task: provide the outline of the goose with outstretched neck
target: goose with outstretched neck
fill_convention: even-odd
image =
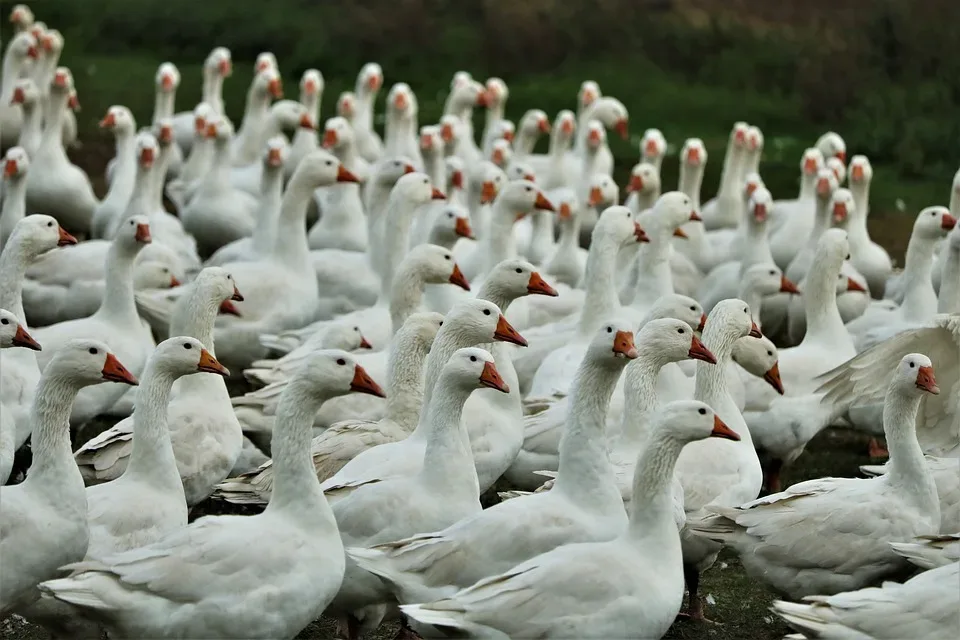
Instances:
[[[248,517],[210,516],[194,522],[141,549],[120,553],[96,563],[76,563],[72,576],[42,584],[45,595],[72,605],[77,612],[103,623],[111,635],[130,637],[155,637],[167,632],[184,637],[292,637],[316,618],[337,593],[343,577],[345,558],[334,517],[310,466],[309,450],[311,414],[328,398],[353,392],[383,396],[382,390],[347,352],[331,350],[316,354],[302,368],[281,401],[273,444],[278,479],[269,505],[263,513]],[[275,616],[262,616],[262,593],[248,591],[245,597],[230,596],[241,574],[269,587],[279,598]],[[273,552],[250,556],[250,540],[264,540]],[[147,582],[130,578],[145,571],[165,579]],[[204,589],[192,589],[201,576],[207,576]],[[198,548],[212,550],[199,558],[195,552]],[[235,559],[245,557],[239,574]]]
[[[602,639],[630,635],[646,638],[661,638],[673,623],[683,601],[683,575],[681,571],[681,547],[673,517],[671,478],[678,456],[693,443],[709,444],[705,440],[711,437],[737,441],[740,437],[704,402],[685,401],[670,404],[657,413],[648,446],[638,457],[633,483],[635,501],[627,523],[611,541],[564,545],[432,603],[401,606],[402,611],[417,622],[443,629],[466,630],[480,637],[562,637],[571,633],[574,637]],[[660,598],[647,598],[650,583],[657,583]],[[620,605],[625,602],[642,603],[627,607]],[[532,599],[520,594],[543,595]]]
[[[772,586],[777,592],[795,600],[814,595],[827,595],[862,588],[895,576],[910,568],[906,560],[893,551],[888,544],[939,531],[940,510],[936,487],[917,440],[916,419],[923,398],[940,394],[931,360],[923,354],[911,353],[900,359],[887,383],[883,414],[884,430],[890,451],[890,472],[875,478],[821,478],[796,484],[783,492],[738,506],[712,505],[706,508],[716,514],[695,525],[695,533],[730,546],[738,553],[749,575]]]
[[[26,478],[21,484],[0,488],[4,508],[0,517],[3,532],[4,578],[0,586],[0,615],[7,616],[18,608],[29,604],[39,597],[36,587],[41,582],[57,576],[62,565],[83,559],[88,546],[87,502],[82,479],[71,457],[69,420],[73,403],[81,389],[106,382],[136,385],[137,381],[104,343],[89,339],[75,339],[63,345],[50,361],[38,383],[30,415],[32,426],[32,463]]]
[[[67,157],[63,144],[60,129],[70,92],[74,86],[72,73],[66,67],[58,67],[55,72],[50,87],[50,106],[46,124],[36,156],[32,158],[33,170],[27,175],[26,200],[28,210],[53,215],[65,227],[79,233],[87,233],[90,229],[92,218],[98,202],[94,194],[88,177],[81,169],[71,163]]]
[[[232,74],[232,58],[230,50],[224,47],[215,47],[204,61],[202,72],[202,87],[201,102],[207,104],[210,108],[213,116],[220,116],[224,114],[222,91],[224,80]],[[189,155],[192,150],[195,140],[194,135],[194,122],[195,114],[190,111],[177,113],[173,118],[173,123],[176,143],[182,149],[184,153]]]
[[[42,347],[31,336],[13,313],[4,309],[0,309],[0,349],[6,349],[19,347],[39,351]],[[0,485],[6,483],[12,469],[15,451],[16,424],[0,399]]]

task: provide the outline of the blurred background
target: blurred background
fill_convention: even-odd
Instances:
[[[438,121],[453,72],[465,68],[479,80],[498,75],[510,86],[507,117],[517,119],[527,108],[542,108],[552,117],[560,108],[573,108],[581,81],[595,79],[604,93],[620,98],[630,111],[631,140],[610,136],[620,182],[638,158],[637,141],[648,126],[663,130],[674,158],[664,163],[664,186],[676,185],[676,151],[687,137],[702,137],[710,154],[704,186],[705,199],[716,190],[729,128],[739,119],[760,127],[766,136],[763,178],[776,198],[796,197],[801,152],[826,130],[835,130],[845,138],[850,155],[866,153],[875,168],[871,207],[875,219],[915,211],[926,205],[946,204],[960,144],[960,3],[956,0],[508,0],[198,0],[32,0],[35,16],[63,33],[67,42],[60,62],[73,71],[83,110],[78,116],[84,148],[72,157],[95,177],[114,151],[110,138],[95,126],[111,104],[125,104],[144,122],[153,109],[153,76],[159,63],[169,59],[179,67],[183,78],[177,97],[177,110],[188,110],[200,100],[201,62],[215,45],[232,50],[235,72],[223,88],[229,117],[239,122],[256,54],[271,50],[277,57],[288,97],[296,97],[300,73],[311,66],[321,70],[327,80],[321,119],[332,116],[339,92],[352,88],[361,64],[374,60],[383,66],[386,86],[406,81],[419,96],[421,125]],[[881,237],[897,254],[901,241]]]

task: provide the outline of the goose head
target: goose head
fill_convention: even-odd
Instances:
[[[541,135],[545,135],[551,133],[551,127],[550,122],[546,113],[539,109],[531,109],[526,112],[520,121],[519,130],[521,134],[529,137],[535,141]]]
[[[667,143],[665,137],[659,129],[651,128],[645,131],[640,142],[640,152],[642,161],[650,163],[654,163],[658,161],[665,155],[667,148]]]
[[[372,345],[363,335],[359,327],[347,322],[336,322],[323,333],[322,348],[329,349],[338,349],[346,351],[355,351],[361,349],[372,349]]]
[[[763,297],[769,296],[779,293],[800,294],[797,286],[786,277],[780,268],[773,264],[761,263],[750,266],[743,275],[742,282],[743,287],[753,291]]]
[[[8,244],[18,243],[22,245],[31,259],[57,247],[77,244],[77,240],[63,229],[53,217],[41,214],[27,215],[15,225],[13,232],[8,240]]]
[[[223,78],[229,77],[232,73],[232,55],[229,49],[225,47],[216,47],[211,51],[206,60],[204,66],[205,73]]]
[[[418,112],[418,103],[414,93],[408,84],[400,82],[393,85],[388,93],[387,100],[387,112],[395,117],[403,119],[411,119],[417,116]]]
[[[940,394],[940,389],[936,382],[935,373],[931,359],[925,355],[917,353],[912,353],[904,356],[898,365],[891,381],[891,387],[908,395],[921,396],[925,393],[936,395]]]
[[[16,84],[11,99],[11,105],[19,104],[23,108],[30,108],[35,106],[40,98],[40,91],[35,82],[29,78],[21,78]]]
[[[584,80],[581,84],[578,94],[578,105],[580,110],[586,109],[602,96],[599,84],[592,80]]]
[[[319,70],[311,68],[306,70],[302,75],[299,85],[300,91],[300,102],[305,105],[310,104],[315,101],[323,93],[325,86],[325,81],[323,75]]]
[[[661,319],[670,318],[680,320],[687,324],[691,329],[700,332],[704,329],[707,318],[700,303],[690,297],[675,293],[661,296],[654,303],[645,317],[645,322]]]
[[[89,339],[73,339],[68,342],[52,356],[43,373],[43,377],[54,377],[67,382],[77,389],[106,382],[114,382],[134,386],[138,385],[138,380],[117,358],[105,343]]]
[[[852,185],[856,184],[869,185],[872,180],[873,174],[872,167],[867,157],[863,155],[856,155],[851,159],[849,167],[849,181]]]
[[[158,91],[164,93],[171,93],[176,91],[179,86],[181,79],[180,74],[176,66],[170,62],[163,62],[158,68],[155,78],[155,84]]]
[[[507,183],[500,191],[496,200],[497,204],[515,215],[517,220],[533,210],[555,211],[553,204],[549,201],[541,190],[530,180],[515,180]]]
[[[17,146],[9,148],[4,157],[4,164],[3,179],[12,181],[21,180],[26,174],[30,165],[30,161],[27,152],[21,147]]]
[[[100,128],[112,132],[115,136],[132,135],[136,129],[136,123],[133,114],[127,107],[118,105],[109,107],[106,114],[99,124]]]
[[[434,220],[430,236],[433,243],[451,247],[460,238],[475,239],[469,219],[469,211],[462,206],[452,203],[447,203],[437,214]]]
[[[443,247],[431,244],[421,244],[411,250],[404,259],[405,265],[401,265],[401,271],[406,266],[416,270],[427,284],[442,284],[447,283],[455,285],[466,291],[470,291],[469,283],[460,270],[451,251]]]
[[[592,233],[592,241],[596,241],[600,236],[613,238],[619,246],[626,246],[638,242],[649,242],[649,239],[632,212],[626,206],[614,205],[604,210],[600,215]]]
[[[572,111],[568,110],[561,110],[557,115],[554,121],[552,129],[552,135],[563,148],[567,147],[572,143],[576,130],[576,118]]]
[[[312,152],[303,158],[294,173],[293,179],[297,179],[308,182],[315,188],[332,185],[336,183],[359,183],[358,178],[345,168],[340,161],[325,150],[320,149]]]
[[[12,9],[9,18],[9,20],[17,34],[27,31],[31,28],[34,23],[35,18],[33,13],[27,5],[23,4],[16,4]]]
[[[956,226],[957,220],[952,216],[947,208],[942,206],[932,206],[924,209],[919,213],[915,221],[913,229],[913,236],[920,238],[932,240],[938,240],[945,237]]]
[[[825,160],[821,151],[816,146],[805,150],[802,156],[800,166],[802,175],[809,178],[816,178],[821,170],[825,167]]]
[[[705,325],[705,332],[714,332],[724,341],[730,344],[741,338],[748,336],[759,338],[762,334],[753,320],[750,308],[745,301],[735,298],[731,298],[720,301],[711,312]]]
[[[312,396],[315,401],[325,400],[332,396],[345,395],[353,392],[385,397],[383,390],[356,360],[352,355],[342,350],[326,349],[313,352],[294,376],[300,384],[298,386]]]
[[[15,36],[10,42],[7,48],[7,56],[21,64],[28,59],[35,59],[39,56],[38,42],[37,38],[29,31],[23,31]]]
[[[440,120],[440,129],[442,138],[448,148],[452,148],[459,139],[460,133],[459,120],[456,116],[449,114],[444,114]]]
[[[269,138],[263,151],[262,160],[265,169],[271,169],[278,170],[282,169],[289,154],[289,144],[285,136],[281,135],[277,135]]]
[[[212,106],[206,102],[199,102],[193,110],[194,126],[194,134],[196,138],[203,140],[207,139],[208,126],[207,125],[215,119],[216,115]]]
[[[736,441],[741,439],[740,435],[726,425],[723,421],[708,404],[694,400],[682,400],[669,403],[658,410],[652,419],[654,426],[654,432],[658,438],[666,438],[682,446],[688,443],[713,437]]]
[[[444,160],[447,179],[447,192],[450,193],[455,189],[460,190],[464,189],[465,185],[464,174],[464,164],[462,159],[455,155],[445,156]]]
[[[749,373],[764,380],[780,394],[785,394],[779,370],[777,347],[767,337],[755,338],[748,336],[735,341],[732,352],[731,359]]]
[[[0,309],[0,348],[5,348],[20,347],[38,351],[42,350],[41,346],[33,339],[27,331],[20,323],[16,315],[4,309]]]
[[[170,337],[158,345],[151,356],[148,365],[167,376],[177,378],[197,373],[209,373],[229,377],[229,370],[220,363],[210,352],[206,350],[201,342],[195,338],[186,336]]]
[[[489,161],[480,162],[475,180],[471,180],[471,188],[479,190],[479,200],[481,204],[485,204],[492,203],[497,197],[506,180],[506,175],[498,166]]]
[[[268,52],[261,52],[256,58],[254,66],[254,75],[259,74],[268,69],[272,69],[278,71],[279,69],[276,57],[272,52],[266,51]]]
[[[528,342],[507,321],[496,304],[482,299],[468,299],[457,303],[447,314],[444,330],[455,332],[465,340],[473,344],[482,344],[497,341],[506,342],[526,347]]]
[[[153,260],[139,260],[134,267],[134,290],[165,289],[175,288],[183,283],[169,264]]]
[[[543,278],[533,265],[527,261],[520,259],[508,259],[497,264],[491,271],[487,278],[487,286],[493,286],[504,298],[512,300],[527,295],[543,295],[554,297],[558,295],[557,291],[549,284]]]
[[[838,134],[832,131],[824,134],[817,140],[815,146],[821,153],[825,159],[836,158],[842,162],[846,162],[846,144],[842,137]]]
[[[588,150],[595,152],[599,150],[602,146],[606,144],[606,132],[602,123],[598,120],[592,120],[586,124],[585,138]]]
[[[499,168],[504,169],[509,165],[513,155],[512,147],[508,140],[502,138],[494,140],[489,160]],[[503,120],[498,124],[504,124]]]
[[[769,190],[765,187],[761,185],[755,189],[748,199],[748,210],[751,215],[751,219],[755,225],[760,225],[765,223],[770,212],[773,206],[773,199]]]
[[[349,91],[345,91],[340,94],[337,101],[336,112],[338,116],[346,118],[348,121],[352,121],[356,113],[356,94]]]
[[[526,162],[520,161],[512,161],[506,169],[505,173],[508,180],[525,180],[536,183],[536,175],[532,166]]]
[[[851,216],[855,213],[856,207],[852,192],[845,188],[838,188],[832,193],[830,207],[832,224],[836,226],[844,226],[848,223]]]
[[[157,140],[150,131],[142,131],[136,135],[135,150],[135,157],[137,158],[138,168],[141,172],[149,172],[153,167],[157,159],[159,152],[159,146]]]
[[[128,218],[118,229],[113,243],[123,252],[136,254],[140,252],[144,246],[152,242],[151,230],[147,216],[138,215]]]
[[[375,96],[383,85],[383,74],[381,66],[373,62],[364,64],[358,75],[355,87],[355,91],[356,95]]]
[[[322,147],[336,153],[345,149],[354,143],[354,133],[353,128],[347,119],[339,116],[328,119],[324,127],[324,133],[322,141]]]
[[[391,199],[402,199],[415,206],[423,205],[433,200],[445,200],[444,194],[434,187],[426,174],[419,172],[405,174],[398,179],[391,193]]]
[[[276,68],[268,66],[256,74],[252,81],[250,90],[252,94],[263,100],[274,99],[278,100],[283,98],[283,94],[282,81],[279,73]]]
[[[488,351],[478,347],[466,347],[454,352],[443,368],[441,375],[447,383],[452,383],[465,389],[490,388],[503,393],[509,393],[510,389],[497,369],[494,358]]]
[[[838,184],[842,184],[846,177],[846,165],[837,157],[827,158],[826,165],[833,173]]]
[[[704,144],[702,140],[698,138],[691,138],[686,140],[681,150],[680,159],[682,165],[691,169],[697,169],[702,170],[706,163],[708,158],[707,152]]]
[[[626,318],[615,318],[603,324],[597,331],[588,346],[585,357],[602,366],[622,368],[628,361],[637,358],[638,352],[634,340],[633,326]]]
[[[415,169],[410,161],[404,157],[386,157],[380,159],[374,167],[372,174],[372,178],[378,186],[388,187],[395,184],[403,175],[414,173]]]
[[[653,352],[664,358],[669,362],[677,362],[688,359],[698,360],[713,364],[717,362],[715,357],[699,338],[693,328],[685,321],[671,317],[667,317],[650,321],[644,324],[638,334],[638,342],[644,350]]]
[[[436,125],[425,125],[420,128],[420,133],[419,142],[421,153],[428,157],[443,157],[445,146],[440,126]]]
[[[483,99],[488,110],[497,109],[502,109],[509,97],[509,91],[507,85],[502,79],[495,77],[487,78],[485,85],[485,92]],[[478,105],[482,106],[478,101]]]

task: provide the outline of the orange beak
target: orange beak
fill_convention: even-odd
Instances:
[[[628,139],[629,135],[628,121],[625,119],[620,119],[615,123],[614,128],[623,140]]]
[[[144,244],[148,244],[152,242],[152,239],[149,224],[145,223],[139,223],[137,227],[135,234],[135,239],[136,241]]]
[[[498,319],[498,322],[493,336],[494,340],[506,342],[526,347],[528,343],[525,338],[518,333],[501,314]]]
[[[457,236],[471,239],[475,239],[469,221],[463,217],[457,217],[455,223],[454,231]]]
[[[614,354],[630,359],[635,359],[638,355],[635,345],[633,333],[628,331],[617,331],[614,337],[614,341],[612,350]]]
[[[339,165],[336,180],[336,182],[353,183],[360,183],[357,177],[349,171],[342,165]]]
[[[714,425],[711,433],[711,437],[717,437],[727,439],[734,441],[740,441],[740,437],[736,432],[731,429],[715,414],[714,419]]]
[[[273,98],[278,99],[284,98],[283,97],[282,81],[278,78],[273,78],[268,84],[268,91]]]
[[[779,370],[779,363],[777,362],[764,374],[763,379],[775,389],[780,395],[784,395],[784,389]]]
[[[644,186],[644,182],[642,176],[638,175],[632,175],[627,187],[627,192],[639,192],[643,190]]]
[[[133,386],[138,385],[138,381],[134,375],[128,371],[112,353],[107,353],[106,358],[101,373],[103,379],[107,381],[127,384]]]
[[[704,361],[713,364],[717,363],[716,357],[712,353],[697,336],[692,336],[691,346],[688,352],[688,357],[692,359]]]
[[[546,198],[542,192],[538,192],[534,205],[534,209],[554,212],[555,209],[552,203]]]
[[[466,291],[470,291],[470,287],[467,280],[460,270],[458,265],[454,264],[453,270],[448,281]]]
[[[748,335],[755,338],[763,338],[762,334],[759,328],[754,321],[752,322],[750,331]]]
[[[206,349],[202,349],[197,367],[198,371],[202,372],[215,374],[227,377],[230,375],[229,370],[225,367],[211,354]]]
[[[100,128],[113,128],[116,124],[116,119],[114,113],[108,112],[106,116],[101,120],[99,124]]]
[[[496,185],[491,181],[484,181],[481,190],[481,196],[480,200],[481,204],[487,204],[493,202],[497,194]]]
[[[538,272],[533,271],[530,276],[527,289],[528,293],[533,294],[544,295],[554,297],[558,297],[558,292],[543,279]]]
[[[357,364],[355,368],[354,376],[351,382],[351,390],[356,392],[369,394],[379,397],[386,397],[386,395],[379,385],[371,378],[364,368]]]
[[[16,332],[12,340],[13,345],[37,351],[41,351],[42,349],[41,345],[34,340],[30,335],[22,326],[18,325]]]
[[[634,236],[638,242],[649,242],[649,237],[645,233],[640,224],[635,222]]]
[[[323,148],[329,149],[333,148],[337,145],[338,141],[338,136],[335,130],[331,129],[327,129],[324,134],[322,144]]]
[[[75,245],[79,243],[76,238],[67,232],[61,227],[59,229],[58,242],[57,246],[60,247],[70,245]]]
[[[4,176],[11,177],[17,174],[18,170],[18,162],[14,159],[9,159],[5,161],[4,172]]]
[[[432,187],[431,198],[433,200],[445,200],[446,198],[445,194],[435,187]]]
[[[785,293],[796,294],[800,294],[800,292],[796,285],[791,281],[784,275],[781,275],[781,281],[780,292]]]
[[[495,364],[491,362],[485,362],[479,379],[481,386],[494,389],[505,393],[509,393],[509,387],[503,379],[496,368]]]
[[[940,393],[940,389],[936,382],[933,367],[929,366],[923,366],[918,369],[916,384],[917,387],[930,393],[936,395]]]
[[[592,187],[589,192],[588,199],[588,205],[594,207],[600,205],[604,200],[602,191],[600,187]]]
[[[451,177],[451,183],[454,188],[461,189],[463,188],[463,175],[461,171],[454,171]]]

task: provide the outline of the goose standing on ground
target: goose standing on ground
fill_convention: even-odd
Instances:
[[[337,592],[343,577],[345,558],[332,511],[319,489],[308,458],[311,416],[324,400],[353,391],[380,396],[384,393],[349,354],[341,351],[323,351],[310,357],[286,391],[280,407],[274,450],[278,481],[267,510],[252,517],[206,516],[150,545],[94,561],[71,565],[76,572],[68,578],[46,582],[41,587],[46,596],[71,604],[85,615],[104,623],[110,634],[125,637],[156,637],[167,633],[182,637],[235,638],[244,636],[290,638],[316,619]],[[278,600],[273,604],[264,603],[262,590],[236,589],[241,576],[271,590]],[[250,555],[250,540],[265,540],[269,546],[262,554]]]
[[[884,408],[884,428],[891,454],[891,471],[877,478],[823,478],[795,484],[785,491],[733,508],[713,504],[707,509],[717,514],[694,525],[695,533],[726,543],[737,551],[748,574],[771,585],[778,592],[794,600],[811,595],[830,595],[867,586],[905,570],[908,563],[887,544],[938,531],[940,518],[936,488],[916,438],[915,419],[924,394],[940,394],[930,359],[922,354],[907,354],[898,364],[889,383]]]
[[[637,460],[634,487],[635,502],[626,528],[612,541],[565,545],[529,560],[501,574],[487,578],[449,597],[427,604],[401,606],[404,613],[423,624],[463,630],[479,637],[574,637],[603,639],[617,637],[661,638],[673,622],[683,603],[682,549],[673,518],[673,500],[670,480],[676,460],[685,445],[711,436],[733,440],[739,438],[705,402],[685,401],[670,404],[658,413],[648,446]]]
[[[60,133],[60,125],[70,92],[73,88],[73,76],[67,68],[59,66],[54,74],[50,89],[49,117],[36,156],[32,158],[33,170],[27,176],[26,202],[28,210],[52,215],[60,221],[62,225],[79,233],[88,233],[97,201],[88,177],[82,170],[71,163],[67,157]]]
[[[0,309],[0,349],[20,347],[37,351],[41,350],[41,346],[32,338],[14,314],[4,309]],[[16,424],[5,408],[0,402],[0,485],[5,484],[12,468],[15,450]]]
[[[42,371],[55,353],[75,338],[93,338],[106,342],[135,375],[140,373],[155,346],[149,328],[140,321],[134,299],[133,278],[133,264],[142,248],[151,242],[150,227],[145,217],[135,215],[122,225],[110,247],[107,257],[106,273],[107,283],[103,302],[92,316],[48,326],[35,330],[35,336],[48,348],[37,358]],[[111,385],[82,390],[73,405],[70,424],[78,426],[104,412],[117,402],[126,390],[123,386]]]
[[[84,339],[70,341],[54,355],[40,379],[31,411],[33,461],[25,481],[17,485],[0,488],[0,497],[4,505],[0,519],[0,550],[4,558],[4,570],[0,585],[0,616],[5,617],[18,607],[30,603],[40,595],[36,590],[38,583],[56,576],[63,565],[83,558],[88,544],[87,504],[82,479],[70,456],[70,432],[68,423],[73,401],[83,388],[109,381],[136,386],[137,381],[102,342]]]
[[[240,426],[232,410],[228,393],[220,372],[198,373],[175,383],[167,410],[167,423],[188,506],[193,506],[205,498],[233,467],[242,445]],[[199,340],[211,355],[215,354],[212,332],[214,320],[225,301],[243,300],[230,273],[218,267],[209,267],[200,273],[174,307],[169,331],[171,335],[188,336]],[[87,484],[98,484],[119,478],[133,457],[135,420],[127,418],[108,429],[79,448],[74,456]]]
[[[53,217],[42,215],[32,215],[24,218],[18,223],[0,255],[0,307],[13,313],[21,324],[26,325],[22,301],[22,292],[24,277],[29,264],[41,255],[59,246],[64,246],[77,243],[76,239],[61,228]],[[31,423],[30,412],[40,372],[36,355],[28,350],[17,349],[0,352],[0,401],[8,420],[12,419],[16,426],[14,449],[19,449],[30,435]]]
[[[207,104],[212,111],[212,116],[220,116],[224,114],[224,107],[222,95],[223,81],[232,74],[232,57],[229,49],[219,46],[214,48],[204,61],[202,72],[203,81],[201,102]],[[194,122],[195,114],[190,111],[177,113],[173,118],[176,143],[183,150],[184,154],[190,154],[195,140],[194,135]]]

